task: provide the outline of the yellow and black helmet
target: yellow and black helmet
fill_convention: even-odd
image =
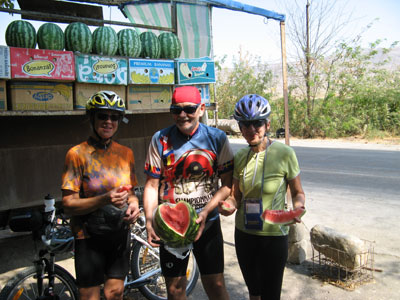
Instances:
[[[100,110],[110,110],[117,111],[124,115],[125,111],[125,104],[122,98],[119,97],[115,92],[111,91],[100,91],[96,93],[87,101],[86,108],[86,112],[89,113],[93,111]]]

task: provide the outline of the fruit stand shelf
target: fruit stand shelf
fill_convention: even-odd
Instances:
[[[70,115],[85,115],[85,110],[74,110],[52,111],[46,111],[0,111],[0,117],[3,116],[49,116]],[[126,110],[126,114],[137,114],[158,113],[168,113],[170,108],[162,108],[156,109],[144,109],[130,110]],[[208,110],[215,110],[215,105],[216,104],[212,103],[205,108]]]
[[[69,111],[65,110],[63,111],[4,111],[0,112],[0,117],[3,116],[50,116],[71,115],[85,115],[85,110],[75,110]],[[126,114],[134,114],[155,113],[165,113],[169,112],[169,109],[165,108],[161,109],[153,109],[133,110],[135,111],[128,110],[127,109]]]

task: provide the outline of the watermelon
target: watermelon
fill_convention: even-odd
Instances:
[[[69,24],[66,28],[64,33],[65,37],[65,46],[66,50],[71,51],[83,53],[91,53],[93,40],[91,32],[89,28],[86,24],[79,22],[75,22]]]
[[[16,20],[12,22],[7,26],[5,37],[6,39],[6,44],[11,47],[31,48],[35,49],[37,40],[36,31],[33,25],[27,21],[21,20]]]
[[[268,210],[266,209],[262,214],[262,219],[266,222],[270,224],[287,225],[291,224],[294,222],[294,218],[300,218],[305,214],[306,210],[303,208],[298,208],[294,210],[284,211],[286,210]]]
[[[161,50],[161,48],[160,43],[156,34],[150,31],[147,31],[140,34],[140,38],[142,47],[141,57],[145,58],[149,58],[156,59],[160,58]]]
[[[233,205],[225,201],[223,201],[221,207],[223,210],[228,211],[232,211],[236,208]]]
[[[39,49],[62,50],[64,49],[65,44],[65,40],[63,31],[57,24],[51,23],[45,23],[39,27],[37,34],[37,41]]]
[[[193,242],[201,225],[195,222],[198,217],[194,208],[188,203],[184,201],[181,201],[175,204],[167,203],[160,204],[156,210],[153,220],[153,227],[157,235],[169,246],[175,248],[180,248],[188,245]]]
[[[114,55],[117,53],[118,47],[118,38],[117,34],[113,28],[109,26],[101,26],[103,27],[98,27],[93,33],[93,53],[101,55]]]
[[[131,29],[123,29],[118,32],[117,37],[118,35],[118,54],[122,56],[135,57],[140,57],[141,51],[141,42],[139,36],[139,35],[135,30]]]
[[[160,56],[161,58],[170,59],[178,58],[181,54],[182,48],[181,43],[177,35],[171,32],[163,32],[165,33],[161,33],[158,37],[159,43],[160,41],[161,52]]]

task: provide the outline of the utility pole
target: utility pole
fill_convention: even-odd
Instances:
[[[310,69],[310,42],[309,21],[309,10],[310,4],[309,0],[307,0],[306,11],[306,86],[307,106],[307,116],[309,119],[311,114],[310,109],[311,96],[310,87],[310,76],[311,78]]]

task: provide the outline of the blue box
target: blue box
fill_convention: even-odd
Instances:
[[[137,59],[129,59],[129,84],[154,84],[173,85],[175,82],[175,77],[174,60],[159,60]]]
[[[215,66],[214,61],[208,58],[201,59],[180,59],[176,60],[176,65],[177,83],[181,85],[200,84],[211,83],[215,83]]]
[[[119,57],[115,57],[96,55],[81,54],[75,55],[76,71],[76,76],[77,82],[86,83],[109,84],[122,85],[127,85],[127,76],[128,70],[127,63],[128,65],[127,59]]]

